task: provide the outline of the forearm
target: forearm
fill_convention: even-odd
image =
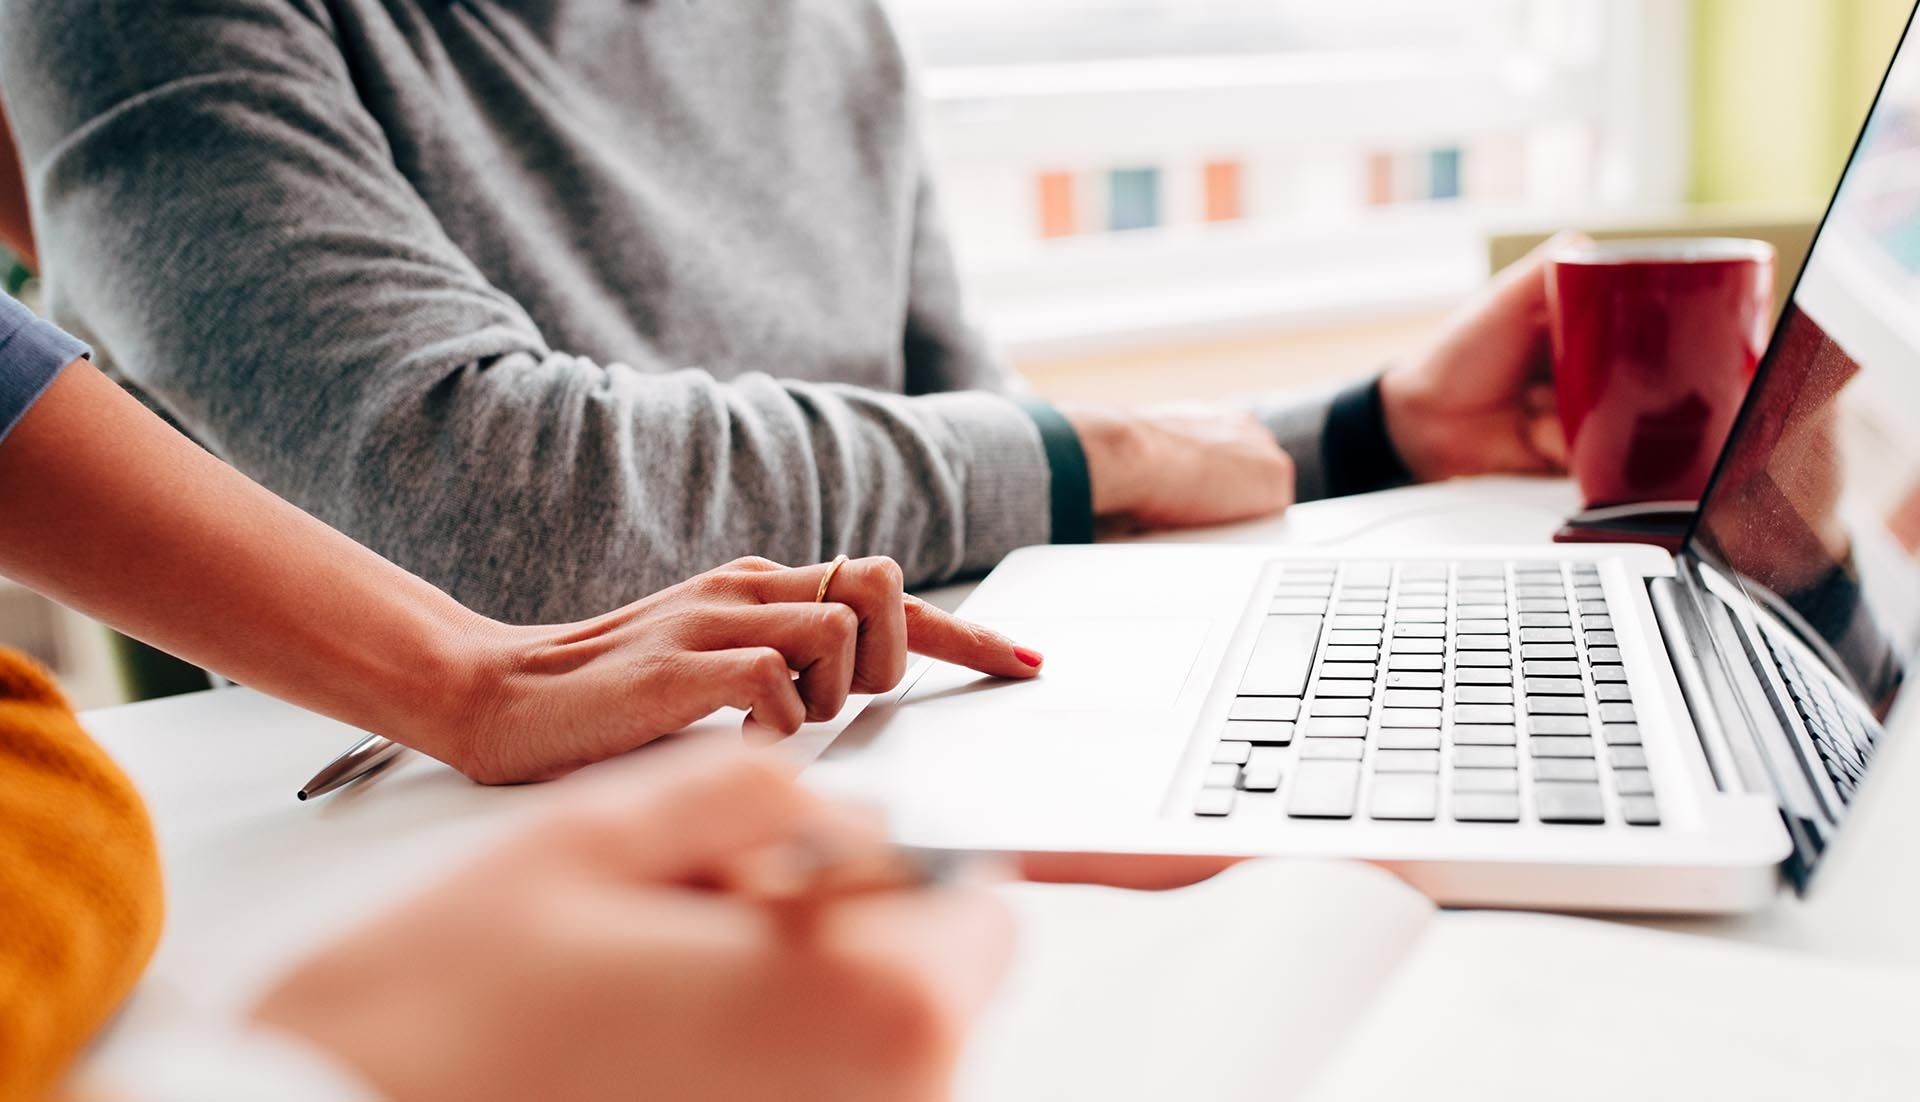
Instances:
[[[462,706],[499,629],[418,578],[406,573],[270,494],[174,432],[87,363],[70,364],[0,447],[0,515],[7,516],[7,536],[0,543],[0,572],[152,644],[264,691],[445,758],[451,753],[439,720]]]

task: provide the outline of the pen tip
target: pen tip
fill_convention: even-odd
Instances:
[[[296,793],[297,799],[304,802],[309,799],[309,792],[305,789],[301,789]]]

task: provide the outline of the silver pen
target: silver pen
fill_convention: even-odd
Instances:
[[[371,774],[385,767],[408,748],[381,736],[369,735],[314,775],[297,793],[298,799],[303,801],[327,794],[351,782]]]

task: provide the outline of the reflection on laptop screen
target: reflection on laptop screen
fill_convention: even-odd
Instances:
[[[1701,516],[1694,549],[1736,577],[1772,627],[1788,628],[1883,724],[1898,706],[1920,636],[1920,50],[1908,34],[1777,334]]]

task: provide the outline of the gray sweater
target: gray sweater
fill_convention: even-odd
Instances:
[[[1018,389],[967,323],[914,123],[907,68],[877,3],[850,0],[0,0],[0,76],[25,151],[52,312],[128,382],[210,448],[288,498],[476,608],[513,620],[551,620],[595,613],[744,553],[801,563],[846,553],[893,555],[916,583],[986,569],[1014,547],[1049,540],[1049,470],[1035,422],[1008,395]],[[1273,415],[1312,489],[1325,406],[1314,402]]]

